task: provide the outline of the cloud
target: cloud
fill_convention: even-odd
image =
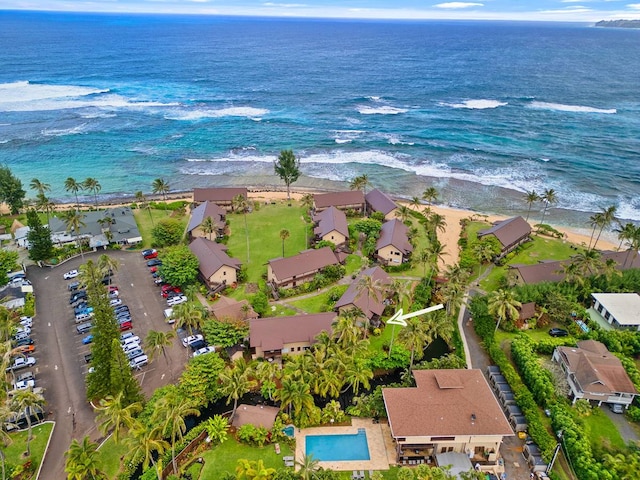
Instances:
[[[294,4],[274,3],[269,2],[267,3],[263,3],[263,6],[271,7],[288,8],[296,8],[309,6],[305,4]]]
[[[440,3],[433,6],[437,8],[448,9],[462,9],[476,7],[483,7],[484,5],[483,3],[467,2],[448,2],[444,3]]]
[[[546,14],[578,14],[592,12],[594,11],[592,9],[584,6],[576,5],[577,6],[567,7],[563,9],[551,10],[541,10],[537,13]]]
[[[629,8],[636,10],[634,9],[636,9],[640,10],[640,4],[627,4],[626,6]]]

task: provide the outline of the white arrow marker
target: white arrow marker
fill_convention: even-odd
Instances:
[[[163,380],[165,376],[164,372],[161,376],[161,380]]]
[[[57,370],[58,368],[58,366],[56,365],[54,365],[54,370]]]
[[[48,327],[51,327],[51,323],[49,321],[48,323]]]
[[[403,309],[401,308],[389,319],[387,320],[386,324],[399,325],[404,327],[408,326],[405,320],[414,317],[442,309],[445,305],[439,304],[434,306],[430,307],[406,314],[403,314]]]
[[[147,313],[145,312],[143,313],[146,318],[147,314]]]
[[[69,406],[68,410],[68,414],[70,414],[72,410],[71,406]]]

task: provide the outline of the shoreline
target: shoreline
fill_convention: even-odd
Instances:
[[[458,240],[462,231],[460,221],[466,218],[476,217],[491,223],[509,218],[515,215],[489,214],[468,209],[435,204],[430,206],[433,212],[444,216],[446,224],[444,232],[438,231],[439,241],[444,245],[445,257],[440,267],[444,267],[457,263],[459,257]],[[280,189],[269,186],[253,186],[247,187],[250,199],[268,201],[286,201],[287,197],[286,189]],[[578,246],[587,245],[590,240],[590,235],[567,226],[550,224],[565,235],[564,240]],[[146,200],[162,203],[181,201],[193,202],[193,191],[181,191],[167,194],[167,201],[163,199],[162,195],[147,195]],[[100,202],[99,207],[104,208],[127,205],[135,202],[135,198],[131,196],[115,196],[110,198],[105,202]],[[299,187],[291,189],[291,199],[298,200],[306,193],[321,193],[331,191],[327,189]],[[612,242],[604,233],[598,242],[599,250],[617,250],[618,245]],[[412,209],[416,210],[407,200],[394,195],[390,195],[398,204],[405,205]],[[60,203],[56,205],[55,211],[63,211],[73,207],[75,203]],[[91,209],[96,207],[86,202],[80,202],[80,209]]]

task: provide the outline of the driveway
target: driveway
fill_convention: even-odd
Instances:
[[[92,440],[99,440],[101,436],[96,427],[93,409],[86,399],[85,378],[88,368],[84,355],[90,352],[90,345],[83,345],[81,340],[85,335],[76,334],[73,311],[69,303],[68,281],[63,280],[63,272],[77,268],[88,259],[95,261],[104,251],[84,254],[84,258],[75,258],[55,268],[28,267],[27,278],[32,282],[36,296],[36,315],[34,319],[33,337],[35,341],[37,362],[36,369],[37,386],[45,388],[44,396],[47,402],[47,420],[56,420],[56,426],[43,466],[47,478],[64,478],[64,455],[73,438],[80,439],[88,434]],[[166,304],[152,278],[139,252],[109,251],[109,255],[120,262],[120,267],[113,277],[113,283],[118,285],[123,303],[129,305],[133,320],[133,331],[143,340],[149,330],[171,330],[170,326],[165,323],[163,313]],[[136,372],[136,376],[147,399],[155,389],[174,381],[182,370],[187,358],[183,347],[174,339],[174,344],[167,352],[169,359],[169,368],[162,357]]]

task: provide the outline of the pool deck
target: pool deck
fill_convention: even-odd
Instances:
[[[395,459],[389,428],[387,424],[373,423],[373,419],[352,418],[352,426],[316,427],[303,429],[295,432],[296,444],[295,458],[297,462],[301,462],[306,450],[306,435],[315,435],[357,434],[359,428],[365,428],[370,460],[342,461],[319,461],[319,466],[338,471],[363,470],[389,470],[390,460],[389,453]],[[391,443],[391,451],[389,452],[386,440],[388,438]]]

